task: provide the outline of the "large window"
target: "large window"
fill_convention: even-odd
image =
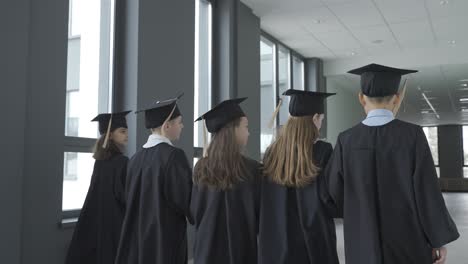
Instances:
[[[201,115],[209,110],[211,106],[211,36],[212,15],[211,4],[204,0],[197,0],[195,3],[195,65],[194,110],[194,119],[198,118]],[[194,165],[202,155],[202,150],[204,142],[204,122],[195,122],[194,127],[194,144],[195,150]],[[208,139],[208,132],[207,134],[207,141]]]
[[[278,45],[278,91],[279,89],[278,95],[280,96],[287,90],[291,88],[291,72],[290,54],[289,50],[282,46]],[[279,115],[279,124],[284,125],[289,117],[288,106],[289,101],[289,97],[283,98],[283,103],[280,108]]]
[[[96,122],[89,122],[93,117],[102,112],[109,112],[111,108],[114,28],[114,0],[70,0],[69,9],[68,45],[65,124],[64,133],[65,137],[64,156],[64,166],[62,208],[66,215],[75,215],[82,206],[88,190],[94,162],[91,151],[92,146],[99,135]]]
[[[292,57],[293,79],[293,83],[294,89],[300,90],[304,90],[304,62],[296,56],[294,56]]]
[[[463,174],[464,178],[468,178],[468,126],[463,126],[463,131],[462,129],[463,137],[463,151],[464,155],[463,164],[464,164],[463,169]]]
[[[263,37],[260,42],[260,50],[261,72],[260,76],[261,84],[261,103],[261,152],[263,155],[273,138],[273,132],[269,125],[270,120],[274,111],[277,102],[276,98],[275,67],[275,45]]]
[[[438,176],[440,177],[439,157],[438,146],[438,131],[437,127],[423,127],[423,130],[426,136],[431,151]]]
[[[261,150],[262,156],[271,143],[275,135],[286,122],[289,116],[289,97],[281,95],[283,92],[291,88],[299,90],[304,90],[304,64],[299,55],[270,36],[264,35],[260,39],[261,88]],[[280,99],[283,101],[277,117],[273,122],[273,127],[269,126],[276,107]]]

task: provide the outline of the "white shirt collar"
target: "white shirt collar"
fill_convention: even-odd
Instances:
[[[365,120],[362,121],[363,124],[369,126],[381,126],[386,124],[394,120],[395,119],[392,111],[385,109],[376,109],[369,111],[369,112]]]
[[[143,148],[150,148],[162,143],[166,143],[172,146],[173,146],[172,142],[167,138],[161,135],[157,134],[152,134],[148,137],[148,141],[143,145]]]

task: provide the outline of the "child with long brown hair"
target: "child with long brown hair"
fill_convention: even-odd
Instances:
[[[300,264],[326,263],[331,264],[339,263],[336,250],[336,237],[332,211],[327,208],[320,198],[321,174],[322,170],[326,165],[332,152],[331,144],[318,140],[325,109],[324,100],[332,94],[294,90],[290,89],[283,94],[291,97],[289,108],[290,117],[277,138],[267,150],[264,159],[264,177],[261,188],[259,231],[259,263],[266,264],[285,264],[289,263]]]
[[[125,203],[124,195],[126,171],[128,158],[122,154],[123,150],[127,144],[128,140],[127,124],[125,116],[131,111],[101,114],[92,120],[99,122],[99,131],[101,135],[95,144],[94,151],[95,164],[88,193],[80,214],[71,242],[65,264],[88,263],[113,264],[116,256],[120,236],[120,232],[124,215]]]
[[[195,228],[194,264],[224,263],[229,264],[241,264],[257,263],[258,184],[257,180],[261,171],[259,163],[245,157],[242,153],[242,149],[246,146],[249,134],[248,129],[248,119],[238,104],[247,98],[242,98],[224,101],[202,116],[197,121],[204,120],[208,131],[213,135],[212,140],[207,149],[206,154],[196,165],[194,169],[194,184],[192,195],[191,211],[194,218]]]

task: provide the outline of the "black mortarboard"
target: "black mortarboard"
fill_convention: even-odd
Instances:
[[[206,123],[207,130],[211,133],[216,133],[224,126],[237,118],[245,116],[245,114],[239,105],[242,102],[247,99],[246,96],[245,98],[241,98],[226,100],[222,102],[209,111],[204,114],[195,121],[196,122],[204,119]]]
[[[283,93],[282,95],[291,96],[289,107],[289,113],[293,116],[305,116],[317,114],[323,114],[325,111],[325,106],[324,102],[326,98],[330,96],[335,95],[335,93],[329,93],[306,91],[290,89]]]
[[[125,112],[111,113],[104,113],[100,114],[93,119],[92,121],[98,121],[99,125],[99,131],[101,135],[105,134],[107,132],[109,124],[112,115],[112,120],[110,130],[110,132],[120,127],[127,128],[127,124],[125,116],[132,111],[123,111]]]
[[[153,104],[147,108],[136,111],[135,113],[145,112],[145,127],[149,129],[152,128],[156,128],[161,126],[167,121],[172,120],[182,115],[179,110],[177,105],[177,101],[183,96],[183,93],[176,97],[162,101],[158,101]]]
[[[411,70],[394,68],[376,64],[369,64],[369,65],[349,71],[348,73],[359,75],[361,76],[361,89],[363,94],[369,97],[383,97],[396,94],[398,92],[399,86],[401,80],[401,76],[406,74],[419,72],[415,70]]]

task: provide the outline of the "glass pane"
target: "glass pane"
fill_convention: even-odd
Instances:
[[[293,88],[297,90],[304,90],[304,64],[302,60],[298,58],[293,56],[292,62],[293,64]]]
[[[111,67],[113,43],[112,44],[113,28],[113,0],[70,0],[69,28],[66,95],[66,116],[65,135],[70,136],[96,138],[98,135],[96,122],[90,122],[91,119],[99,113],[109,111],[110,107],[109,98],[111,83]]]
[[[86,153],[64,152],[64,172],[62,210],[69,210],[80,209],[82,206],[86,197],[92,175],[94,164],[93,153]]]
[[[428,141],[430,147],[434,162],[436,166],[439,164],[438,149],[438,134],[437,127],[423,127],[424,132]]]
[[[290,88],[290,75],[289,50],[286,49],[280,46],[278,51],[278,66],[279,88],[279,95],[281,95]],[[289,96],[282,96],[283,102],[280,109],[279,116],[279,124],[284,125],[289,117],[289,113],[288,109],[289,105]]]
[[[440,178],[440,167],[436,167],[436,170],[438,178]]]
[[[196,163],[201,159],[199,158],[193,158],[193,168],[195,168]]]
[[[464,178],[468,178],[468,167],[463,167],[463,174]]]
[[[203,0],[196,1],[196,19],[195,42],[195,78],[194,101],[194,119],[197,119],[201,115],[209,110],[211,105],[211,24],[211,4]],[[194,147],[203,147],[203,130],[204,122],[195,122],[194,127]]]
[[[274,54],[274,45],[267,40],[262,38],[260,42],[261,77],[260,75],[261,83],[261,153],[263,154],[267,148],[270,144],[273,138],[273,130],[268,127],[270,121],[273,113],[276,106],[275,87]]]
[[[468,165],[468,126],[463,126],[463,143],[464,161],[464,165]]]

